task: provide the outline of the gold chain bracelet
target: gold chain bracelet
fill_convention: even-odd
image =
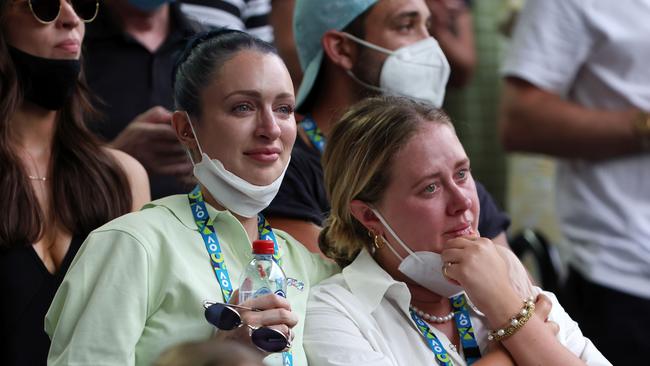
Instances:
[[[533,302],[533,298],[528,298],[530,299],[525,300],[522,309],[512,318],[507,326],[494,330],[488,331],[488,341],[500,341],[511,336],[524,326],[532,316],[535,310],[535,303]]]

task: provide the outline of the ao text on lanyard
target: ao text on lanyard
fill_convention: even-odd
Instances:
[[[307,115],[300,123],[301,127],[309,139],[312,145],[318,150],[321,155],[323,154],[325,148],[326,140],[323,134],[317,126],[315,122],[311,116]]]
[[[454,318],[458,332],[466,362],[471,365],[480,359],[481,355],[471,321],[468,309],[467,299],[464,294],[460,294],[451,298],[450,301],[454,311]],[[440,340],[430,328],[429,326],[415,311],[411,309],[410,314],[418,329],[434,354],[439,365],[444,366],[453,366],[451,358]]]
[[[208,210],[206,206],[199,186],[196,186],[188,196],[191,210],[196,224],[202,237],[222,293],[225,302],[229,302],[233,293],[233,289],[219,240],[216,231],[209,218]],[[275,250],[274,259],[281,267],[281,256],[276,238],[267,220],[260,213],[258,216],[258,226],[259,238],[262,240],[273,240]],[[283,363],[284,366],[293,366],[293,360],[291,351],[287,351],[282,353]]]

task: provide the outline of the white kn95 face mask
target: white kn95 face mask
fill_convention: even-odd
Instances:
[[[383,94],[404,96],[428,102],[438,109],[442,106],[450,73],[450,66],[443,52],[438,43],[432,36],[393,51],[389,50],[371,43],[347,33],[342,33],[348,38],[364,46],[388,55],[381,69],[379,87],[367,83],[361,80],[349,70],[347,72],[355,81],[369,89],[377,91]]]
[[[409,255],[405,259],[385,240],[386,245],[401,262],[398,268],[399,271],[421,286],[437,294],[450,298],[464,292],[463,288],[448,281],[442,271],[443,263],[441,257],[438,253],[427,251],[422,251],[414,252],[399,238],[380,213],[376,209],[372,208],[373,212],[388,231]]]

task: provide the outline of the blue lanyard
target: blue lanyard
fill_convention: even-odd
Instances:
[[[451,298],[451,304],[454,310],[454,318],[463,350],[464,356],[468,365],[471,365],[480,359],[481,355],[469,314],[467,299],[464,293]]]
[[[276,263],[281,267],[282,265],[282,260],[280,252],[275,235],[269,223],[262,214],[258,214],[258,228],[259,236],[260,240],[272,240],[274,243],[274,253],[273,257]]]
[[[436,335],[431,331],[429,327],[417,314],[413,309],[410,309],[410,313],[412,318],[415,322],[418,328],[425,339],[430,348],[433,352],[439,365],[444,366],[454,366],[449,355]]]
[[[197,226],[202,237],[222,293],[225,302],[229,302],[233,291],[232,283],[230,279],[223,254],[217,234],[212,224],[209,219],[209,215],[199,186],[197,185],[188,196],[192,213]],[[274,260],[281,266],[281,257],[276,238],[267,220],[260,213],[258,216],[258,224],[259,236],[261,240],[273,240],[275,249]],[[291,351],[282,353],[283,363],[284,366],[293,366],[293,360]]]
[[[320,130],[311,116],[307,115],[300,123],[301,128],[302,128],[308,137],[313,146],[322,154],[323,154],[325,147],[326,140],[324,136]]]
[[[471,365],[481,357],[480,352],[473,329],[467,306],[467,302],[464,294],[461,294],[450,299],[454,312],[454,316],[467,364]],[[450,356],[436,335],[431,330],[428,324],[421,319],[414,310],[410,309],[411,316],[430,348],[433,352],[439,365],[444,366],[453,366]]]

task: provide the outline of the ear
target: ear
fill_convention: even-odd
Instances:
[[[192,128],[189,121],[187,112],[183,111],[175,111],[172,115],[172,127],[174,130],[178,139],[186,148],[191,149],[195,148],[196,142]]]
[[[358,200],[354,200],[350,202],[350,210],[353,217],[359,221],[363,226],[371,232],[377,235],[383,235],[383,227],[381,223],[368,204],[362,201]]]
[[[321,41],[325,56],[334,64],[346,70],[351,70],[356,61],[357,53],[357,44],[344,35],[341,32],[333,30],[329,30],[324,35]]]

